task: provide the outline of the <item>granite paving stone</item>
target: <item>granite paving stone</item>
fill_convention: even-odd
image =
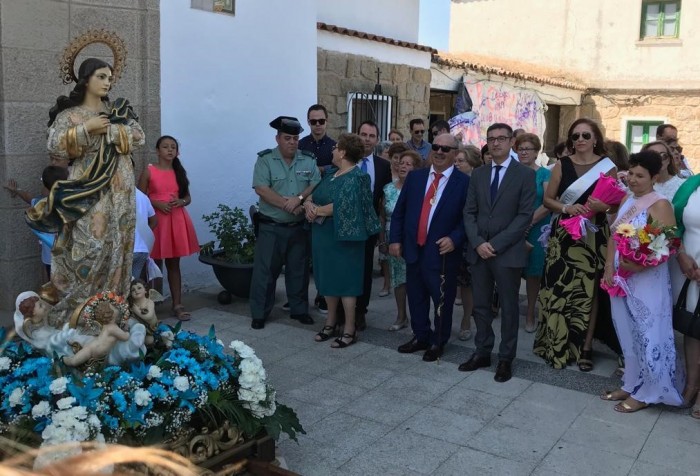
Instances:
[[[533,383],[515,376],[508,381],[503,383],[496,382],[494,379],[494,373],[480,369],[475,371],[466,373],[470,376],[458,384],[459,388],[471,389],[486,393],[493,395],[509,397],[517,397]]]
[[[458,385],[453,387],[441,395],[431,402],[432,406],[448,410],[486,422],[491,420],[502,410],[508,406],[513,399],[509,397],[496,396],[480,392],[476,390],[463,388]]]
[[[432,381],[409,375],[403,374],[397,374],[390,378],[384,383],[377,387],[374,391],[381,391],[388,395],[394,396],[397,399],[404,399],[418,403],[426,404],[432,401],[439,395],[445,392],[451,385],[444,382]]]
[[[360,455],[354,458],[340,469],[347,469],[350,474],[357,474],[355,468],[364,465],[372,464],[376,467],[383,468],[393,466],[397,469],[402,470],[404,475],[411,472],[422,474],[430,474],[459,449],[459,446],[416,433],[410,429],[406,429],[401,425],[375,442]],[[370,472],[365,474],[383,474],[378,472]]]
[[[342,412],[336,412],[309,426],[307,430],[307,436],[316,441],[357,453],[375,443],[386,435],[391,430],[391,426],[355,416]]]
[[[627,425],[602,421],[584,416],[579,416],[568,429],[561,439],[563,441],[592,449],[605,451],[630,457],[637,458],[648,437],[647,433],[635,431],[634,427]]]
[[[504,458],[470,448],[461,448],[449,458],[439,467],[432,474],[436,476],[460,476],[467,475],[490,476],[529,476],[536,463],[525,463]]]
[[[671,475],[676,476],[697,476],[698,472],[697,470],[691,472],[681,471],[677,469],[669,467],[637,460],[633,465],[629,473],[629,476],[667,476]]]
[[[552,448],[558,439],[558,436],[539,434],[532,431],[512,427],[496,421],[491,421],[470,439],[468,446],[475,449],[505,458],[530,463],[536,463],[542,460]]]
[[[343,405],[348,404],[356,399],[366,391],[358,387],[345,384],[322,377],[318,377],[305,385],[299,387],[288,392],[289,396],[298,400],[309,403],[318,403],[332,407],[339,407]]]
[[[662,412],[652,430],[651,435],[670,438],[678,439],[700,444],[700,421],[691,417],[688,410],[683,410],[678,413],[666,411]],[[700,469],[700,458],[698,464]]]
[[[411,401],[393,393],[389,394],[384,392],[379,389],[374,389],[359,397],[342,410],[356,416],[373,420],[382,423],[394,426],[405,421],[420,411],[424,409],[423,405]]]
[[[578,444],[560,441],[554,447],[537,468],[574,476],[578,475],[588,476],[592,474],[609,475],[615,475],[628,474],[635,460],[633,458],[605,451],[597,450],[594,457],[590,452],[586,451]]]
[[[543,435],[554,437],[561,437],[576,418],[578,414],[573,412],[567,412],[540,405],[536,403],[518,398],[501,411],[495,416],[493,421],[524,430],[528,430],[540,437]]]
[[[697,474],[700,468],[700,444],[685,440],[670,438],[661,434],[655,434],[652,432],[644,445],[638,459],[642,461],[654,464],[661,462],[665,465],[676,470],[690,472]]]
[[[433,406],[428,406],[417,412],[407,420],[403,422],[402,427],[410,428],[414,432],[437,439],[442,440],[462,446],[466,446],[471,437],[479,431],[484,426],[484,422],[478,419]]]

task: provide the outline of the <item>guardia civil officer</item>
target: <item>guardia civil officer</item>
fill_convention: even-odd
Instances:
[[[305,228],[303,203],[321,179],[314,155],[308,152],[298,150],[299,135],[304,129],[295,117],[281,116],[271,122],[270,126],[277,130],[276,140],[277,148],[260,151],[254,170],[253,187],[260,198],[258,221],[259,226],[250,296],[252,329],[262,329],[274,305],[276,282],[283,265],[285,265],[285,282],[291,317],[306,325],[315,323],[308,313],[309,258],[310,254],[308,232]]]

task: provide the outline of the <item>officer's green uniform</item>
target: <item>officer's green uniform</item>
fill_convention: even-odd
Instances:
[[[305,221],[304,215],[291,214],[260,199],[259,212],[259,233],[256,244],[255,261],[250,294],[251,315],[254,320],[263,320],[268,317],[274,304],[276,283],[283,265],[285,265],[285,283],[291,316],[308,314],[309,257],[310,253],[308,231],[304,225]],[[311,152],[298,151],[289,166],[281,156],[279,148],[259,151],[253,174],[253,187],[262,186],[269,187],[281,196],[298,196],[311,185],[317,185],[321,179],[314,156]]]

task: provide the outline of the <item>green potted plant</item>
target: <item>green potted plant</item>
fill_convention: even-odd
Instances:
[[[202,245],[199,257],[200,262],[211,265],[219,282],[225,290],[217,296],[220,303],[226,304],[231,302],[231,294],[244,298],[249,298],[255,251],[255,235],[253,226],[250,219],[240,207],[231,208],[223,204],[219,204],[216,211],[202,217],[217,240]]]

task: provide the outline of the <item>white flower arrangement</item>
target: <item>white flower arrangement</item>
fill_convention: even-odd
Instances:
[[[255,416],[262,417],[273,415],[276,411],[275,396],[275,392],[268,388],[266,381],[266,372],[261,361],[256,355],[252,348],[237,340],[230,343],[229,347],[242,359],[239,365],[240,372],[238,396],[244,402],[243,405],[249,409]]]
[[[10,406],[20,406],[22,403],[22,397],[24,396],[25,390],[21,388],[15,388],[10,395],[9,400]]]
[[[5,371],[10,369],[11,361],[11,359],[3,356],[4,357],[0,357],[0,371]]]
[[[54,380],[53,380],[49,388],[50,392],[55,395],[59,395],[65,392],[68,381],[67,377],[60,377]]]

